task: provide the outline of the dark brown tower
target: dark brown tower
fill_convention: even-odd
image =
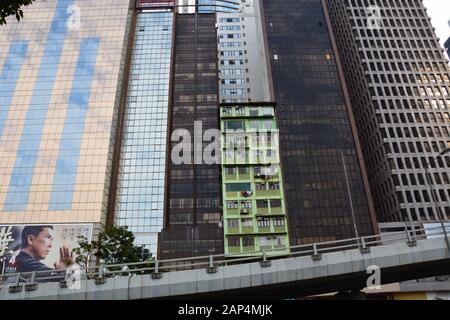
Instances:
[[[354,237],[356,233],[352,216],[352,205],[359,235],[368,235],[378,231],[360,147],[345,85],[339,65],[328,19],[320,0],[264,0],[262,9],[265,16],[265,24],[269,54],[271,64],[275,97],[278,105],[277,116],[279,121],[281,154],[284,167],[285,183],[291,242],[294,245]],[[344,167],[348,169],[349,191]]]
[[[175,258],[223,253],[223,231],[221,225],[221,207],[220,194],[221,190],[220,175],[220,165],[194,164],[194,152],[197,158],[202,159],[202,151],[211,142],[203,142],[203,149],[192,150],[191,159],[193,163],[177,165],[169,159],[169,169],[167,185],[165,228],[160,235],[160,244],[159,255],[161,259]],[[171,126],[170,133],[178,129],[186,129],[190,132],[192,140],[199,139],[207,129],[219,129],[218,92],[217,34],[215,26],[216,20],[215,14],[181,14],[176,17],[174,68]],[[197,121],[201,121],[202,131],[199,136],[194,137],[194,126]],[[170,151],[178,142],[171,142]]]

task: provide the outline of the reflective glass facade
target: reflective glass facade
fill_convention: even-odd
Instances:
[[[117,224],[129,226],[136,236],[136,244],[143,245],[151,245],[150,252],[157,253],[157,234],[163,227],[167,129],[170,70],[172,44],[173,12],[142,12],[138,14],[134,46],[132,57],[127,100],[123,130],[123,137],[121,149],[116,216]]]
[[[106,216],[105,198],[108,193],[109,182],[108,165],[119,99],[118,90],[121,86],[121,70],[124,62],[123,55],[129,15],[129,2],[120,0],[51,0],[37,1],[26,9],[25,18],[18,24],[12,16],[2,28],[0,39],[0,223],[99,222]]]
[[[171,108],[170,131],[172,135],[178,129],[189,131],[191,142],[200,141],[188,156],[192,160],[181,164],[170,161],[168,169],[165,228],[161,234],[160,243],[160,258],[165,259],[169,258],[198,256],[223,253],[223,231],[220,225],[221,220],[220,197],[220,164],[209,165],[202,161],[202,153],[209,144],[211,140],[206,139],[202,140],[204,132],[209,129],[219,130],[218,90],[217,35],[215,25],[216,19],[214,14],[181,14],[176,17],[174,60],[173,102]],[[170,147],[171,153],[180,140],[172,138]],[[194,128],[196,124],[202,126],[199,130]]]
[[[277,116],[280,134],[281,161],[284,168],[286,199],[291,241],[291,245],[333,240],[355,236],[351,211],[350,195],[355,212],[356,221],[360,234],[373,234],[376,222],[365,173],[360,160],[362,156],[359,147],[351,113],[345,99],[345,94],[323,8],[320,0],[263,0],[263,6],[275,95],[277,103]],[[350,192],[347,192],[344,164],[348,168]]]
[[[199,13],[203,13],[226,12],[234,12],[238,10],[240,6],[241,0],[223,0],[225,1],[217,0],[197,0],[199,8]]]
[[[241,0],[177,0],[177,7],[178,13],[183,14],[191,14],[196,12],[201,13],[231,12],[239,11]]]

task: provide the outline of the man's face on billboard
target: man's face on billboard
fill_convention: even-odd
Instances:
[[[53,244],[53,238],[52,229],[46,227],[39,233],[37,237],[30,236],[31,244],[31,248],[33,252],[33,255],[36,260],[44,260],[48,255]]]

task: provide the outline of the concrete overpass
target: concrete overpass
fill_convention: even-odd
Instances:
[[[0,285],[0,300],[30,300],[39,299],[62,300],[106,300],[161,299],[212,299],[217,298],[250,299],[278,299],[305,296],[353,289],[358,290],[366,287],[366,282],[369,276],[366,269],[370,266],[378,266],[381,270],[380,284],[384,284],[450,274],[450,251],[443,236],[429,239],[423,235],[407,232],[385,238],[378,236],[301,246],[291,248],[291,255],[286,257],[268,257],[263,253],[257,262],[252,258],[228,258],[217,256],[161,261],[151,265],[128,264],[126,268],[135,268],[131,271],[113,271],[108,274],[104,273],[105,268],[100,267],[84,270],[85,274],[81,278],[79,289],[65,288],[66,282],[62,281],[41,283],[36,282],[37,275],[12,275],[8,279],[13,282]],[[188,268],[192,270],[179,270]]]

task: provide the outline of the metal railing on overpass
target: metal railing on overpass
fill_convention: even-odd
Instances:
[[[273,249],[269,252],[246,252],[250,256],[234,255],[215,255],[166,260],[155,260],[133,263],[106,265],[101,264],[82,268],[70,268],[66,270],[41,271],[5,274],[0,276],[0,286],[9,286],[9,292],[20,292],[24,284],[26,292],[36,290],[38,283],[53,282],[59,282],[62,289],[73,279],[74,271],[79,280],[95,280],[95,284],[104,284],[108,278],[150,274],[152,279],[161,279],[165,273],[184,270],[206,269],[207,273],[216,273],[219,267],[240,264],[259,262],[262,268],[271,267],[271,260],[294,257],[311,256],[312,261],[320,261],[323,254],[358,249],[362,255],[370,253],[372,247],[406,242],[409,247],[417,247],[417,241],[424,240],[430,237],[444,237],[444,231],[439,227],[425,229],[421,228],[386,234],[369,236],[289,247],[290,253],[286,254],[286,247]],[[285,251],[279,255],[277,251]]]

